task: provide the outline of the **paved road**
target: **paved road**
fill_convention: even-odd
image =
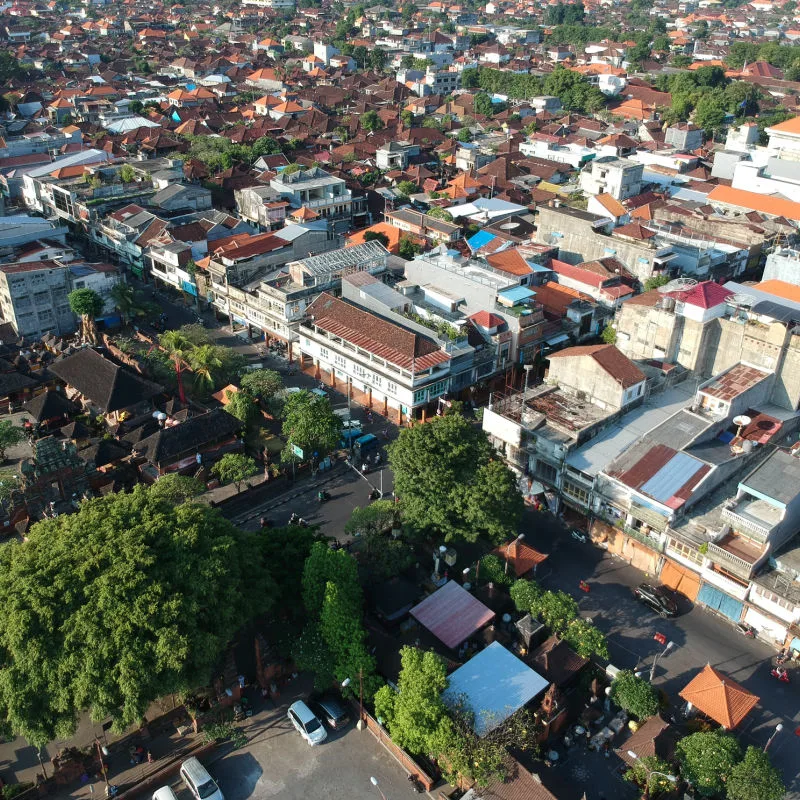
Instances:
[[[648,676],[655,655],[664,650],[652,637],[658,631],[677,646],[658,661],[653,684],[665,691],[678,708],[681,703],[677,693],[708,662],[760,697],[760,704],[738,729],[744,743],[763,747],[778,722],[784,723],[784,731],[773,740],[769,750],[774,763],[782,770],[793,797],[800,797],[800,738],[793,733],[800,725],[800,679],[789,685],[779,683],[769,675],[770,659],[776,650],[764,643],[744,637],[728,622],[701,607],[685,601],[677,618],[665,621],[632,598],[631,588],[651,578],[620,559],[588,543],[582,544],[565,535],[563,528],[550,516],[529,511],[524,524],[527,541],[552,555],[542,566],[541,582],[548,588],[564,589],[578,599],[582,615],[592,618],[597,626],[608,635],[612,662],[619,667],[644,670]],[[591,590],[587,595],[577,588],[581,578],[589,582]]]

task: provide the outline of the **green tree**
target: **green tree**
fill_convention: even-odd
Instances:
[[[399,255],[406,260],[413,260],[422,250],[420,244],[411,238],[406,236],[401,236],[399,241],[398,252]]]
[[[611,687],[611,699],[622,708],[640,720],[644,720],[656,714],[658,710],[658,695],[655,689],[645,679],[636,676],[631,670],[622,670],[613,681]]]
[[[333,411],[328,399],[306,391],[301,391],[290,395],[285,404],[283,411],[284,418],[282,431],[287,444],[284,456],[286,460],[294,459],[292,445],[303,449],[305,459],[313,458],[322,459],[337,447],[341,437],[342,421]]]
[[[68,300],[71,311],[81,318],[81,340],[85,343],[96,344],[97,340],[95,319],[103,311],[103,301],[101,297],[95,290],[89,288],[75,289],[68,294]]]
[[[14,425],[12,421],[3,419],[0,423],[0,463],[6,460],[7,449],[25,440],[25,433],[22,428]]]
[[[213,465],[211,472],[218,477],[222,484],[235,483],[237,494],[240,490],[241,484],[259,471],[256,463],[252,458],[240,453],[231,452],[222,456],[222,458]]]
[[[671,279],[669,275],[662,274],[660,275],[654,275],[644,281],[644,291],[651,291],[665,285],[670,282]]]
[[[451,213],[445,209],[437,206],[433,206],[427,213],[427,216],[447,222],[453,222],[453,217]]]
[[[303,606],[297,602],[298,589],[302,586],[305,563],[311,553],[313,545],[321,539],[319,535],[312,527],[289,526],[285,527],[268,528],[259,532],[258,543],[263,563],[280,565],[279,569],[273,570],[276,592],[276,610],[286,617],[297,622],[303,622],[306,616]]]
[[[433,752],[432,744],[438,728],[447,715],[441,696],[447,685],[446,669],[444,663],[436,653],[406,646],[400,650],[401,664],[397,691],[386,685],[376,693],[374,701],[376,716],[383,718],[394,743],[414,754],[425,754]]]
[[[172,362],[175,371],[180,401],[185,404],[186,400],[183,386],[182,373],[190,353],[194,345],[185,331],[170,330],[163,333],[159,336],[159,345]]]
[[[121,320],[123,325],[132,318],[143,315],[150,310],[150,304],[142,297],[141,293],[136,291],[130,284],[119,281],[111,288],[109,294],[114,304],[116,309],[120,314]]]
[[[562,591],[548,591],[542,593],[532,607],[532,613],[540,619],[550,630],[555,635],[562,636],[578,617],[578,606],[576,601],[568,594]]]
[[[469,128],[463,127],[457,132],[456,138],[459,142],[463,143],[467,143],[471,142],[473,138]]]
[[[275,397],[284,387],[283,381],[281,375],[276,371],[268,369],[259,369],[246,372],[242,377],[240,381],[241,389],[248,394],[254,399],[265,403]]]
[[[518,579],[512,585],[510,589],[510,596],[517,610],[522,613],[531,613],[542,593],[542,589],[535,581],[522,579]]]
[[[387,59],[386,51],[378,47],[374,47],[369,53],[367,60],[369,67],[376,72],[382,72],[385,67]]]
[[[700,98],[694,111],[693,120],[696,125],[704,130],[709,134],[714,134],[720,130],[725,119],[726,112],[721,99],[717,94],[707,94]]]
[[[193,383],[195,389],[202,392],[213,388],[215,383],[215,376],[223,365],[217,348],[209,343],[194,347],[188,354],[188,361],[194,376]]]
[[[604,659],[610,659],[607,642],[605,635],[595,627],[591,620],[585,619],[575,619],[568,626],[562,637],[581,657],[589,658],[594,654]]]
[[[756,747],[748,746],[743,759],[731,769],[726,785],[727,800],[781,800],[785,795],[787,790],[780,773],[772,764],[767,753]]]
[[[119,176],[120,180],[124,183],[129,183],[134,182],[136,178],[136,174],[134,168],[129,164],[124,164],[119,171]]]
[[[367,132],[373,132],[381,130],[384,126],[383,120],[378,115],[376,111],[370,110],[361,115],[360,120],[360,127]]]
[[[732,735],[716,730],[717,731],[699,732],[683,738],[677,744],[676,753],[683,778],[691,785],[696,793],[705,797],[709,797],[722,794],[735,766],[742,758],[741,746]]]
[[[389,243],[389,237],[384,233],[376,231],[366,231],[364,235],[364,241],[377,241],[383,245],[384,247],[388,247]]]
[[[150,488],[150,497],[173,504],[178,505],[203,493],[206,489],[203,482],[193,477],[181,475],[177,473],[170,473],[160,477]]]
[[[418,188],[416,184],[409,180],[404,180],[399,182],[395,187],[398,193],[406,197],[407,197],[416,192]]]
[[[140,485],[129,493],[117,493],[83,502],[76,513],[48,519],[34,525],[25,543],[7,543],[0,553],[0,595],[4,611],[0,621],[0,645],[4,655],[0,669],[0,718],[8,729],[38,747],[58,738],[69,738],[75,731],[79,713],[87,709],[95,721],[110,715],[118,732],[141,720],[151,702],[167,694],[184,692],[208,683],[233,630],[271,607],[273,584],[258,555],[255,535],[240,531],[211,507],[198,503],[172,504]]]
[[[601,333],[601,339],[604,343],[609,344],[614,344],[617,339],[617,332],[615,327],[610,323],[606,324],[606,325]]]
[[[510,470],[495,456],[484,433],[461,415],[446,415],[435,419],[429,423],[401,431],[399,438],[389,446],[389,458],[395,477],[395,490],[402,501],[403,519],[416,530],[430,536],[443,536],[447,542],[457,537],[473,542],[483,533],[500,544],[515,532],[522,515],[523,501]]]
[[[353,48],[352,56],[358,66],[365,69],[370,52],[364,45],[360,45]]]
[[[478,579],[486,583],[490,582],[499,586],[511,586],[514,576],[513,571],[509,574],[506,568],[506,563],[505,559],[494,553],[489,553],[480,558],[478,573]]]
[[[391,500],[379,500],[363,508],[355,507],[344,529],[345,533],[350,536],[363,536],[367,537],[388,532],[394,527],[397,522],[396,504]]]
[[[225,410],[233,416],[240,420],[245,428],[252,422],[256,415],[257,409],[253,399],[247,392],[236,392],[229,390],[226,394],[226,399]]]
[[[405,128],[410,128],[414,125],[414,114],[409,110],[404,110],[400,112],[400,119]]]
[[[678,777],[670,764],[657,756],[645,756],[635,760],[632,765],[625,774],[625,779],[634,783],[645,790],[645,795],[651,797],[661,794],[668,794],[674,790]],[[671,781],[664,775],[670,775],[676,778],[675,782]]]
[[[475,113],[482,116],[491,117],[493,113],[493,108],[492,101],[486,93],[480,93],[476,95],[475,94],[473,107]]]
[[[128,107],[129,111],[134,114],[139,114],[143,111],[144,107],[142,101],[134,100],[130,102]]]

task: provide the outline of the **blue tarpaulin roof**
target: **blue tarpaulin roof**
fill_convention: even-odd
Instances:
[[[474,252],[492,241],[496,238],[496,235],[484,230],[480,230],[467,240],[468,245]]]

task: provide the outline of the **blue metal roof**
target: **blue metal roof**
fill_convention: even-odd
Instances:
[[[641,487],[641,491],[661,503],[665,503],[700,470],[703,465],[699,460],[683,452],[678,452],[645,483]]]
[[[515,303],[523,301],[535,296],[535,292],[526,287],[520,286],[513,286],[499,291],[498,294],[501,295],[505,299]]]
[[[474,252],[492,241],[496,238],[496,235],[484,230],[480,230],[467,240],[467,244]]]

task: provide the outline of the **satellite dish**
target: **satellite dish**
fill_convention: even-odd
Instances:
[[[752,421],[751,417],[744,415],[739,415],[734,417],[732,421],[736,426],[743,427],[749,425]]]
[[[658,291],[663,294],[666,294],[674,292],[682,292],[690,289],[697,285],[698,281],[696,279],[688,277],[679,277],[660,287],[658,287]]]
[[[753,305],[756,299],[756,298],[751,295],[740,292],[732,294],[727,300],[727,302],[737,306],[749,307]]]

